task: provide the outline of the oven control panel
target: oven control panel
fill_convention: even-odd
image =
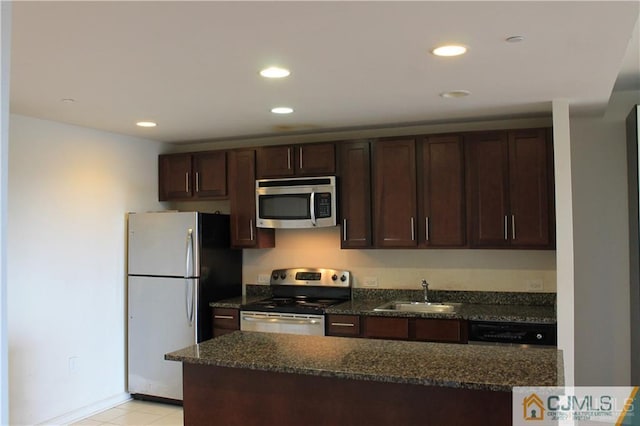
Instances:
[[[272,271],[270,282],[271,285],[300,285],[319,286],[342,287],[351,287],[351,276],[350,271],[321,268],[289,268],[287,269],[277,269]]]

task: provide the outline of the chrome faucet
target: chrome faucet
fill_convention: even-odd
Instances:
[[[423,288],[424,292],[424,301],[425,303],[429,303],[428,294],[429,287],[429,283],[425,280],[427,279],[422,279],[421,284]]]

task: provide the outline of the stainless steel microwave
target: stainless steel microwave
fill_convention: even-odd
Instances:
[[[307,228],[336,226],[337,220],[336,195],[336,176],[322,176],[320,177],[288,178],[278,179],[264,179],[256,180],[256,223],[258,228]]]

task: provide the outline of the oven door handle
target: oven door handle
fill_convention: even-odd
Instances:
[[[281,322],[293,324],[320,324],[320,321],[315,319],[309,319],[289,318],[269,317],[242,315],[242,320],[247,321],[276,323]]]

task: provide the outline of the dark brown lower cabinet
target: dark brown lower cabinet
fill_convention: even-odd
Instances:
[[[433,386],[353,380],[338,378],[209,366],[183,363],[184,411],[184,424],[194,426],[218,424],[228,426],[263,425],[295,426],[304,425],[326,426],[399,425],[494,425],[512,425],[512,392],[464,389]]]
[[[372,338],[423,341],[458,343],[468,343],[466,320],[454,319],[414,318],[403,318],[366,316],[362,318],[363,328],[363,337]]]
[[[374,317],[364,317],[363,321],[364,323],[364,337],[371,338],[395,339],[404,340],[409,340],[409,318]]]
[[[239,314],[239,310],[234,308],[212,308],[212,320],[213,336],[214,338],[240,329]]]
[[[332,336],[355,337],[360,337],[360,316],[356,315],[344,315],[328,314],[325,319],[326,335]]]
[[[414,328],[412,333],[414,340],[438,342],[463,343],[467,343],[468,337],[466,322],[462,320],[438,319],[416,319],[414,322]]]

